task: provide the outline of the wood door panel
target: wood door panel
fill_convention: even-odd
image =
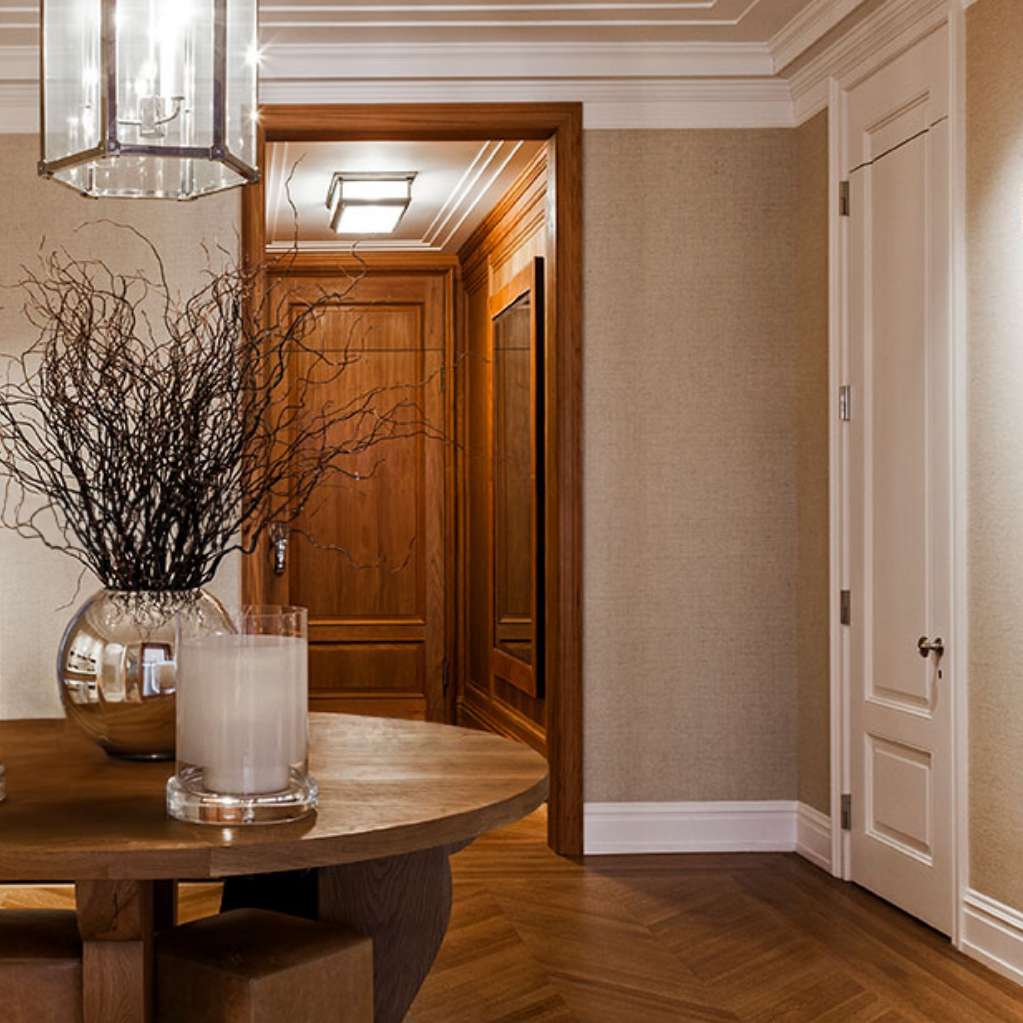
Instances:
[[[359,478],[343,476],[330,480],[295,526],[316,541],[295,544],[291,577],[292,601],[308,607],[313,617],[425,616],[428,545],[424,491],[433,441],[420,434],[382,442],[351,458],[345,467]],[[320,330],[348,338],[355,334],[359,343],[343,350],[349,365],[341,376],[318,387],[310,397],[317,403],[330,402],[339,407],[378,386],[392,388],[382,402],[385,407],[398,403],[423,404],[423,387],[416,386],[438,371],[443,353],[424,351],[422,306],[379,310],[362,304],[330,311]],[[315,366],[314,352],[295,360],[303,373]],[[409,411],[407,432],[414,433],[419,412]],[[335,557],[324,557],[324,547],[341,548],[345,553]],[[341,427],[330,440],[343,440],[354,432]],[[358,416],[357,433],[364,432],[367,425],[363,416]],[[378,314],[383,320],[383,331],[373,331]],[[414,386],[393,386],[410,381]],[[410,493],[421,499],[409,501]]]
[[[444,683],[446,656],[446,458],[444,442],[434,437],[445,430],[444,368],[450,352],[452,324],[446,273],[369,273],[340,301],[326,309],[292,364],[291,389],[303,407],[352,410],[351,420],[332,428],[331,441],[352,439],[352,453],[343,470],[322,485],[292,527],[286,583],[288,601],[310,608],[310,699],[315,708],[445,720]],[[296,308],[338,286],[332,278],[299,277],[288,280],[289,300]],[[356,440],[376,428],[386,438],[364,449]],[[299,392],[297,381],[310,377],[316,382],[306,393]],[[379,412],[390,413],[382,427]]]
[[[328,693],[394,691],[425,696],[425,648],[422,642],[377,642],[332,643],[314,642],[310,648],[310,663],[309,684],[311,692]]]

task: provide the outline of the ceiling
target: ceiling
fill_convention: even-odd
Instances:
[[[939,0],[260,0],[262,65],[259,97],[264,104],[474,102],[582,102],[585,128],[791,127],[827,104],[828,61],[816,57],[859,45],[859,38],[885,40],[904,20],[924,16]],[[0,0],[0,133],[38,131],[38,0]]]
[[[812,9],[848,6],[848,0],[260,0],[261,39],[265,47],[314,41],[324,44],[339,42],[461,41],[568,40],[584,42],[635,41],[701,41],[717,43],[767,43],[796,19]],[[38,0],[0,0],[0,45],[34,45],[38,22]]]
[[[312,250],[347,249],[357,237],[335,234],[329,227],[329,214],[324,201],[334,171],[375,172],[416,172],[411,203],[393,235],[362,238],[358,247],[367,250],[457,251],[544,144],[538,141],[483,141],[409,142],[383,141],[355,142],[274,143],[267,147],[267,238],[271,249],[288,248],[294,243],[296,224],[288,193],[298,212],[298,247]]]
[[[270,0],[261,6],[261,34],[268,45],[292,42],[298,35],[307,38],[310,28],[324,35],[322,41],[342,38],[346,41],[510,40],[684,40],[726,42],[766,42],[814,0],[442,0],[359,0],[355,2],[312,0]]]

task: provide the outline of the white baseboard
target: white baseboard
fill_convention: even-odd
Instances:
[[[795,852],[829,873],[831,872],[832,839],[831,834],[831,821],[829,816],[806,804],[799,803],[797,813],[797,834]]]
[[[794,801],[763,801],[756,802],[612,803],[587,803],[584,812],[584,846],[586,854],[630,854],[696,852],[797,852],[830,871],[830,823],[827,817]]]
[[[1016,983],[1023,984],[1023,912],[968,888],[963,897],[962,927],[960,947],[963,952]]]

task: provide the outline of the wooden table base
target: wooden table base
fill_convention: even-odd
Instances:
[[[449,924],[452,896],[449,848],[443,847],[408,854],[317,870],[229,879],[225,884],[222,909],[260,908],[339,923],[374,940],[374,1023],[401,1023],[434,962]]]

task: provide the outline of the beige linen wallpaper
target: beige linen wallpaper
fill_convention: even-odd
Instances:
[[[200,239],[237,247],[238,193],[208,198],[196,204],[167,202],[87,201],[68,190],[37,178],[38,142],[36,136],[0,134],[0,285],[12,285],[20,279],[20,267],[36,258],[41,248],[68,247],[72,252],[105,255],[115,269],[128,271],[147,265],[144,247],[125,233],[107,225],[78,229],[84,222],[106,217],[136,226],[158,243],[173,281],[184,285],[196,280],[205,260],[198,244]],[[0,717],[48,716],[61,714],[55,678],[56,649],[72,609],[59,607],[73,599],[79,572],[75,564],[35,543],[0,529]],[[20,351],[33,337],[22,315],[18,291],[0,288],[0,352]],[[226,565],[214,588],[223,596],[234,596],[238,589],[238,565]],[[77,603],[98,586],[93,579],[87,579]]]
[[[797,696],[799,769],[798,799],[823,813],[830,814],[829,532],[828,429],[829,251],[828,115],[825,111],[797,129],[797,262],[799,305],[796,323],[799,341],[796,408],[797,561],[796,585],[797,645]]]
[[[811,217],[800,218],[801,158],[812,158],[805,174],[826,190],[826,134],[817,123],[806,130],[590,131],[585,136],[584,572],[585,797],[595,802],[794,799],[799,791],[801,696],[802,629],[814,626],[813,602],[827,585],[827,561],[814,565],[815,538],[801,545],[800,531],[817,529],[821,467],[809,465],[821,453],[800,443],[800,432],[818,428],[819,412],[800,409],[801,399],[826,408],[827,389],[814,393],[827,350],[825,278],[825,330],[816,338],[817,320],[803,312],[802,285],[816,286],[816,276],[801,269],[800,249],[811,259],[821,250]],[[815,584],[805,607],[798,594],[801,549],[808,555],[806,577]],[[822,346],[805,371],[799,361],[816,343]],[[807,719],[818,721],[819,694]],[[814,774],[819,757],[807,753]]]
[[[1023,909],[1023,875],[1018,866],[1023,843],[1023,773],[1020,769],[1020,752],[1023,747],[1023,688],[1018,637],[1023,614],[1023,313],[1023,5],[1017,0],[980,0],[967,11],[967,155],[969,491],[969,683],[970,864],[971,886],[994,898]]]

